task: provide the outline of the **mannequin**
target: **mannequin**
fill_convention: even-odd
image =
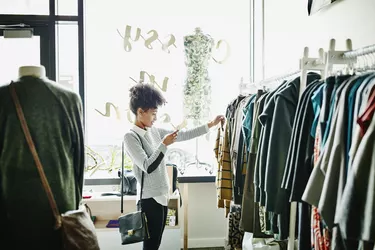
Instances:
[[[41,66],[21,66],[19,69],[18,74],[19,78],[26,76],[33,76],[39,78],[46,78],[46,71],[44,66],[40,65]]]
[[[212,49],[214,45],[214,41],[210,35],[204,34],[200,28],[196,28],[194,34],[185,36],[184,38],[185,54],[185,63],[187,67],[187,77],[185,81],[184,92],[184,114],[187,119],[193,121],[195,127],[207,121],[210,115],[211,95],[211,89],[210,80],[208,74],[208,66],[212,53]]]
[[[195,28],[195,34],[184,36],[185,56],[185,63],[187,67],[187,76],[184,87],[184,114],[189,123],[192,122],[195,127],[207,122],[210,116],[211,96],[211,88],[210,79],[208,75],[208,69],[209,61],[212,55],[212,49],[214,45],[214,41],[211,36],[202,32],[201,28]],[[212,167],[209,163],[201,162],[198,157],[199,145],[198,138],[196,138],[195,157],[194,161],[186,163],[183,168],[187,168],[192,165],[195,165],[198,169],[204,167],[211,175]],[[209,135],[207,132],[206,138],[208,141]]]
[[[82,199],[83,180],[85,161],[84,136],[82,114],[83,109],[81,99],[78,94],[60,86],[46,77],[46,70],[42,65],[32,66],[26,65],[18,68],[18,79],[7,85],[0,86],[0,152],[7,152],[0,155],[0,246],[2,250],[7,243],[12,244],[12,249],[62,249],[61,230],[54,230],[55,220],[45,191],[42,187],[40,177],[34,160],[17,116],[16,108],[10,90],[14,89],[18,98],[43,168],[59,210],[62,213],[66,211],[77,209]],[[26,232],[20,241],[19,232]],[[24,217],[25,211],[30,215]],[[7,182],[2,180],[12,180]]]

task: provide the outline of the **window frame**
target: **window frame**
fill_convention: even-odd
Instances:
[[[79,94],[82,100],[84,116],[85,118],[85,92],[84,63],[84,8],[85,0],[77,0],[77,5],[78,15],[73,16],[61,15],[56,15],[56,4],[59,2],[64,0],[49,0],[49,15],[12,14],[0,14],[0,25],[25,24],[36,29],[35,31],[41,27],[48,29],[48,44],[49,50],[47,54],[42,56],[50,59],[43,62],[47,63],[44,67],[48,68],[47,75],[51,80],[56,81],[56,75],[57,69],[56,60],[57,56],[56,35],[56,26],[59,21],[63,21],[76,22],[78,26],[78,42],[79,50],[78,48],[79,58]]]
[[[41,27],[48,30],[48,41],[49,53],[45,54],[41,58],[45,57],[44,62],[47,62],[47,56],[49,61],[45,65],[48,77],[52,80],[56,81],[56,75],[57,69],[56,60],[58,53],[56,43],[56,26],[60,20],[61,21],[76,22],[78,26],[78,52],[79,56],[78,60],[79,80],[79,94],[82,100],[83,107],[84,127],[86,127],[86,102],[85,91],[86,87],[85,80],[85,27],[84,18],[85,0],[77,0],[77,15],[56,15],[57,10],[56,9],[57,2],[62,0],[49,0],[49,15],[10,14],[0,14],[0,24],[3,25],[18,24],[23,23],[29,25],[37,31]],[[249,20],[250,30],[250,74],[251,80],[254,80],[254,27],[254,0],[251,0]],[[178,178],[180,183],[210,183],[215,182],[216,176],[183,176]],[[120,178],[101,178],[96,179],[85,179],[84,185],[118,185],[120,182]],[[40,33],[34,33],[38,35]]]

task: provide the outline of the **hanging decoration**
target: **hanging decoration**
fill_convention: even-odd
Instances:
[[[310,15],[314,14],[324,8],[329,6],[331,4],[337,1],[338,0],[308,0],[308,15]]]

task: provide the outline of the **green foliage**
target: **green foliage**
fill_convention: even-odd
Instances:
[[[94,175],[98,171],[108,171],[108,173],[112,173],[114,171],[121,169],[121,147],[116,146],[112,145],[113,146],[107,146],[99,147],[95,150],[89,146],[85,146],[86,148],[86,154],[87,162],[85,170],[90,176]],[[124,169],[132,169],[132,162],[129,157],[125,153],[124,158]]]

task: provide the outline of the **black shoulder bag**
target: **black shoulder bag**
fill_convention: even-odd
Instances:
[[[139,211],[134,212],[123,215],[119,217],[119,231],[121,235],[121,239],[122,245],[132,244],[135,243],[142,242],[149,239],[150,237],[147,222],[146,214],[142,211],[142,207],[139,203]],[[121,189],[123,190],[124,180],[124,140],[122,143],[122,185]],[[142,201],[142,196],[144,180],[144,172],[142,171],[141,187],[140,194],[140,204]],[[123,195],[121,195],[121,214],[123,214]],[[138,137],[143,148],[142,139],[134,132]]]

